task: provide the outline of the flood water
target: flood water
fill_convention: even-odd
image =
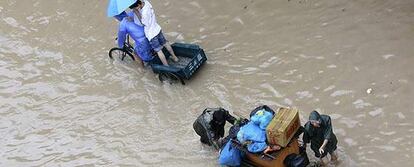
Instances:
[[[206,52],[208,61],[185,86],[177,84],[162,84],[150,69],[141,69],[135,64],[110,63],[107,54],[109,49],[115,46],[117,21],[106,17],[107,1],[97,0],[0,0],[0,166],[195,166],[212,167],[217,166],[217,152],[200,144],[198,137],[192,129],[192,123],[204,108],[221,106],[231,111],[237,111],[246,115],[259,104],[299,107],[303,124],[311,111],[315,109],[332,117],[334,129],[339,141],[338,153],[341,160],[339,166],[412,166],[414,162],[414,65],[414,0],[226,0],[216,1],[194,0],[152,0],[158,20],[167,38],[172,42],[198,43]]]

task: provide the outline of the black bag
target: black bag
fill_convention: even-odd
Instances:
[[[300,154],[290,154],[284,159],[284,163],[286,167],[305,167],[310,163],[306,152],[306,148],[304,147],[299,147],[299,150]]]
[[[304,157],[298,154],[294,154],[293,152],[293,154],[289,154],[284,160],[284,165],[287,167],[306,167],[306,165],[307,165],[305,161],[306,161]]]
[[[264,109],[267,111],[272,113],[273,116],[275,113],[271,108],[266,105],[262,105],[262,106],[257,107],[253,110],[251,111],[250,116],[251,117],[256,114],[257,111]]]

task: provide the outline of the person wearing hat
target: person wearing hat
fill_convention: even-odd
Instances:
[[[335,152],[337,148],[337,139],[333,131],[331,119],[328,115],[321,115],[316,111],[312,111],[309,116],[309,121],[305,124],[304,129],[303,141],[305,148],[307,143],[311,142],[311,148],[314,152],[316,157],[320,158],[322,164],[325,165],[328,163],[326,156],[329,153],[331,157],[331,161],[337,161],[337,156]]]

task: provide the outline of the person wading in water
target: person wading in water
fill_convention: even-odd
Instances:
[[[321,115],[316,111],[312,111],[309,116],[309,121],[305,124],[305,128],[303,138],[304,145],[306,148],[306,144],[310,142],[311,144],[311,148],[314,152],[316,157],[320,158],[322,165],[326,166],[329,160],[326,157],[327,153],[329,153],[331,157],[331,161],[337,161],[337,156],[335,151],[337,148],[337,139],[333,131],[331,122],[331,118],[327,115]]]

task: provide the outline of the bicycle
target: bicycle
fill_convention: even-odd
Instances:
[[[115,47],[110,49],[109,53],[109,58],[112,60],[114,60],[114,57],[118,57],[121,61],[125,61],[125,58],[128,56],[131,60],[129,61],[135,61],[134,53],[134,49],[132,45],[130,44],[129,39],[129,35],[127,35],[126,40],[124,43],[124,44],[123,48]]]

